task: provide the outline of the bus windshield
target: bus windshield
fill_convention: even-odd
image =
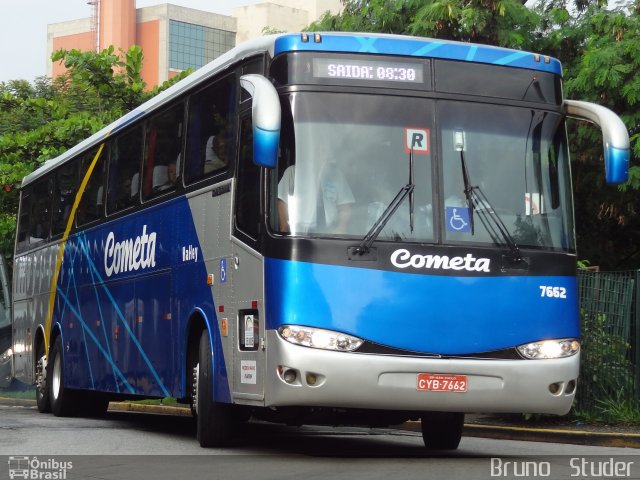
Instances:
[[[363,238],[404,186],[409,185],[411,165],[414,188],[384,225],[376,240],[436,243],[440,237],[445,243],[502,244],[505,240],[494,231],[495,215],[505,224],[509,234],[518,245],[570,251],[574,249],[569,169],[564,122],[559,114],[527,108],[396,96],[310,92],[289,94],[283,101],[280,159],[272,178],[270,214],[271,229],[282,234],[303,237],[336,237]],[[473,206],[465,194],[462,164],[467,166],[468,186],[481,192],[488,202]]]
[[[364,237],[402,187],[409,182],[410,155],[413,155],[415,186],[413,193],[415,219],[413,232],[410,227],[409,197],[404,200],[378,236],[378,240],[433,241],[432,149],[430,136],[433,129],[434,101],[426,99],[369,95],[346,95],[331,93],[293,93],[283,103],[283,116],[281,136],[281,154],[272,191],[272,228],[279,232],[299,236],[337,236]],[[405,147],[407,134],[416,136],[416,147],[413,153]]]

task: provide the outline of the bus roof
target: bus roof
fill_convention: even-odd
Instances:
[[[197,85],[236,61],[261,53],[268,52],[272,57],[279,54],[297,51],[342,52],[409,56],[446,59],[538,70],[562,75],[561,63],[556,59],[528,52],[484,45],[399,35],[337,32],[315,32],[307,34],[303,33],[281,34],[265,36],[240,44],[174,85],[133,110],[59,156],[46,162],[40,167],[23,179],[22,187],[28,185],[81,152],[100,144],[108,137],[139,118],[149,114],[181,93]]]
[[[274,55],[291,51],[344,52],[437,58],[522,68],[547,72],[562,75],[561,63],[556,59],[533,53],[485,45],[398,35],[332,32],[327,33],[309,34],[306,38],[301,34],[289,34],[278,36],[275,40]]]

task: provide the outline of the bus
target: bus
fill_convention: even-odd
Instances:
[[[580,354],[575,236],[566,119],[572,117],[594,123],[602,129],[606,180],[614,185],[627,179],[630,140],[621,119],[605,107],[562,98],[561,63],[547,56],[480,45],[401,36],[342,33],[303,33],[270,35],[238,46],[24,178],[22,182],[13,273],[13,365],[16,378],[36,385],[37,409],[60,416],[104,413],[110,400],[173,397],[190,406],[196,419],[198,443],[204,447],[229,445],[240,423],[251,418],[291,424],[392,425],[419,419],[426,448],[457,449],[466,412],[504,412],[567,413],[575,396]]]
[[[11,285],[9,282],[7,263],[3,255],[0,255],[0,389],[9,387],[12,382],[12,336],[11,329],[12,325],[11,320],[11,308],[10,293]]]

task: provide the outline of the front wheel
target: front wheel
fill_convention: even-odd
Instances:
[[[51,408],[55,416],[69,416],[77,413],[77,392],[76,392],[65,387],[62,339],[58,336],[51,351],[49,368],[48,373],[49,396],[51,404]]]
[[[194,403],[193,408],[196,414],[197,438],[202,447],[220,447],[227,446],[231,443],[233,422],[232,417],[232,405],[215,402],[212,397],[214,373],[212,363],[212,354],[209,339],[208,331],[204,330],[201,335],[199,347],[199,360],[194,370],[195,381],[194,390]]]
[[[464,413],[454,412],[423,412],[421,419],[421,427],[423,439],[426,448],[430,450],[454,450],[458,448],[461,439],[464,422]]]

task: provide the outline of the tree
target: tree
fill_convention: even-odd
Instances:
[[[575,50],[573,56],[565,59],[565,91],[568,98],[587,100],[606,106],[620,115],[630,133],[632,156],[629,182],[620,189],[605,184],[603,176],[604,164],[600,133],[598,129],[583,124],[571,126],[570,140],[572,149],[574,190],[576,201],[576,225],[580,258],[589,258],[592,264],[615,269],[640,268],[640,204],[636,190],[640,189],[640,169],[637,165],[640,158],[640,112],[637,105],[640,100],[640,18],[636,7],[630,4],[610,10],[599,4],[585,5],[582,13],[559,30],[567,32],[563,39],[557,31],[549,36],[549,49],[556,48],[558,55],[567,55],[567,50]]]
[[[133,46],[120,58],[111,46],[99,53],[61,50],[53,54],[52,61],[63,61],[68,70],[66,74],[52,81],[45,78],[37,79],[34,84],[21,80],[0,83],[0,189],[0,252],[9,258],[12,254],[15,233],[19,186],[23,178],[48,160],[57,156],[161,91],[188,75],[191,71],[186,71],[151,91],[144,90],[146,86],[141,76],[143,57],[141,47]]]
[[[490,44],[504,46],[529,48],[538,20],[538,15],[518,0],[422,0],[344,0],[342,12],[336,15],[326,14],[310,26],[309,30],[350,31],[401,34]]]

